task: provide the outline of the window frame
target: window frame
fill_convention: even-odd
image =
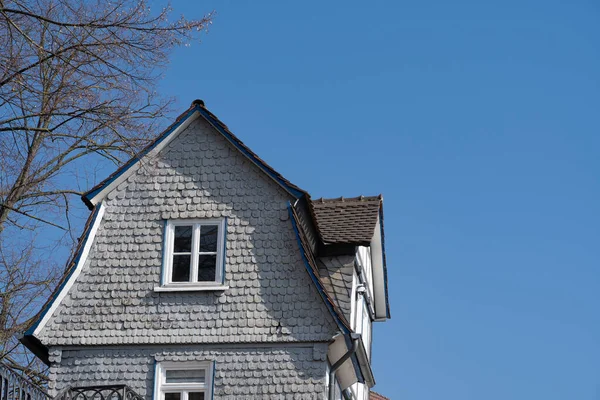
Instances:
[[[182,393],[180,400],[188,400],[188,392],[203,392],[205,400],[210,400],[212,396],[214,381],[214,361],[183,361],[179,362],[175,361],[156,362],[155,373],[155,387],[153,400],[165,400],[165,393],[169,393],[178,392]],[[204,384],[192,383],[166,383],[166,372],[169,370],[205,370],[205,380]]]
[[[227,227],[225,218],[221,219],[174,219],[166,221],[164,232],[164,245],[161,276],[161,287],[154,290],[160,291],[163,289],[183,290],[198,289],[227,289],[224,285],[224,266],[226,246],[225,241]],[[174,248],[175,226],[192,226],[192,244],[190,260],[190,281],[186,282],[172,282]],[[215,281],[197,281],[198,267],[198,257],[201,253],[199,248],[200,238],[199,234],[201,227],[208,225],[218,225],[215,273]]]

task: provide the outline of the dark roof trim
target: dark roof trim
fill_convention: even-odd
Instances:
[[[67,265],[65,273],[60,282],[35,318],[33,322],[24,334],[20,341],[24,345],[43,361],[48,364],[47,358],[48,350],[34,334],[35,331],[50,309],[60,293],[64,288],[75,270],[75,267],[79,261],[83,252],[84,247],[87,242],[91,228],[94,224],[98,215],[100,207],[94,207],[94,212],[90,214],[85,226],[82,238],[79,242],[73,257]]]
[[[295,198],[298,199],[307,193],[306,192],[286,179],[251,150],[238,138],[228,129],[226,125],[222,122],[204,106],[204,102],[200,100],[195,100],[189,109],[177,117],[176,121],[171,125],[146,147],[124,164],[108,177],[82,196],[82,200],[91,210],[94,206],[92,199],[113,182],[126,172],[151,151],[168,137],[190,117],[197,112],[235,147],[251,161]]]
[[[83,202],[87,205],[90,210],[93,209],[94,205],[91,200],[119,177],[133,166],[158,145],[162,142],[191,116],[196,110],[196,106],[192,105],[190,108],[176,118],[176,121],[172,124],[156,138],[143,149],[125,163],[105,179],[88,191],[82,195]]]
[[[49,351],[47,347],[43,345],[39,339],[32,335],[26,334],[19,338],[19,341],[26,347],[45,364],[50,367],[49,355]]]
[[[295,198],[298,199],[307,194],[305,191],[293,184],[276,171],[250,149],[238,138],[213,114],[203,106],[198,108],[198,110],[203,117],[233,145],[267,174]]]
[[[339,328],[340,328],[345,335],[350,334],[351,330],[342,314],[337,309],[333,301],[325,290],[322,282],[315,272],[315,267],[312,265],[307,257],[310,251],[305,245],[300,235],[299,227],[297,221],[297,216],[290,202],[288,202],[288,210],[294,231],[303,260],[307,271],[311,279],[315,285],[324,302]]]

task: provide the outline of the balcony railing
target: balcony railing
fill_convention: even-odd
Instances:
[[[50,398],[45,391],[22,375],[11,368],[2,362],[0,362],[0,400],[49,400]]]
[[[21,374],[0,361],[0,400],[52,400],[52,398],[40,387],[29,380]],[[121,385],[89,386],[81,387],[69,387],[60,392],[53,400],[146,400],[128,386],[123,384]]]
[[[53,400],[146,400],[126,385],[107,385],[105,386],[70,387],[60,392]]]

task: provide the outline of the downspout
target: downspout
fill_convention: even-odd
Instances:
[[[356,351],[358,347],[359,340],[361,339],[361,334],[351,333],[350,337],[352,341],[352,345],[350,349],[337,361],[334,364],[331,368],[329,374],[329,389],[328,400],[334,400],[335,392],[335,375],[336,371],[340,368],[342,364],[350,358]]]

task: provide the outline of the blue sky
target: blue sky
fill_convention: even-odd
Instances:
[[[198,97],[256,152],[289,179],[316,197],[356,196],[383,193],[392,319],[375,327],[373,358],[378,391],[396,400],[600,399],[600,47],[600,4],[596,1],[385,1],[361,2],[213,1],[173,1],[174,13],[193,17],[215,9],[218,15],[203,42],[176,51],[160,91],[178,99],[179,113]]]

